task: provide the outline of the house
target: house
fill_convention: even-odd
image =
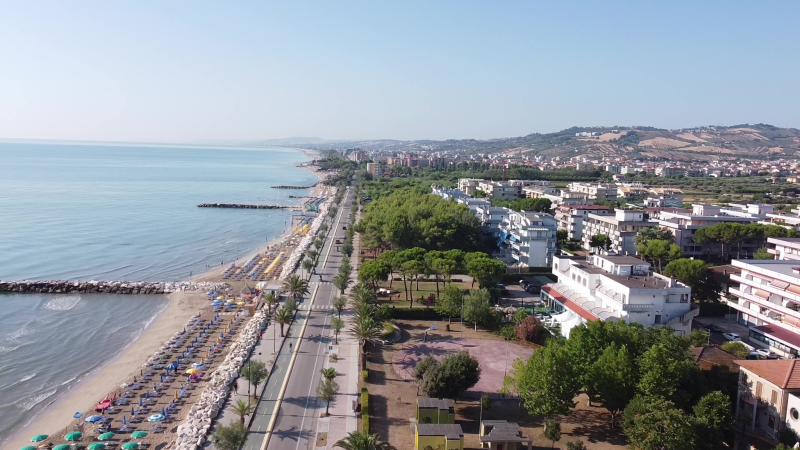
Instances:
[[[730,373],[739,373],[739,364],[736,362],[737,358],[733,355],[724,351],[717,346],[712,345],[705,347],[692,347],[691,350],[694,360],[703,371],[707,371],[711,370],[715,367],[723,367]]]
[[[418,423],[415,427],[415,450],[464,450],[464,434],[460,425],[456,424],[422,424]]]
[[[777,439],[777,432],[786,426],[800,432],[800,361],[788,359],[786,360],[736,360],[740,367],[739,384],[736,405],[736,418],[742,416],[748,419],[747,427],[751,430],[759,430]]]
[[[523,435],[522,430],[517,423],[498,420],[483,420],[480,425],[479,438],[482,448],[492,450],[523,450],[522,444],[527,444],[527,449],[531,450],[533,441],[532,438]]]
[[[439,399],[423,397],[417,397],[417,404],[416,417],[417,423],[424,424],[455,424],[454,402],[450,399]]]
[[[691,295],[690,287],[671,278],[652,272],[650,264],[635,257],[612,255],[591,255],[587,258],[571,256],[554,256],[553,261],[553,273],[559,278],[557,283],[543,285],[540,297],[557,313],[553,318],[561,325],[561,334],[568,338],[571,329],[588,321],[597,320],[636,322],[646,327],[671,326],[678,334],[689,335],[693,318],[700,312],[690,301]]]

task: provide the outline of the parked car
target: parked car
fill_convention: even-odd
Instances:
[[[741,340],[738,334],[729,332],[727,333],[723,333],[722,335],[726,340],[731,341],[741,341]]]
[[[770,350],[766,349],[756,349],[755,352],[756,353],[761,357],[768,359],[777,359],[778,355],[774,352]]]
[[[541,290],[540,287],[532,285],[528,285],[525,289],[528,293],[535,294],[539,294]]]

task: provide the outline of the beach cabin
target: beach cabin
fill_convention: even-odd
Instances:
[[[417,423],[424,424],[455,424],[455,419],[454,404],[453,400],[447,399],[439,399],[424,397],[418,397],[417,404],[416,417]]]
[[[267,296],[271,291],[276,297],[280,298],[282,285],[273,283],[268,284],[264,282],[260,282],[255,286],[263,292],[263,296]]]
[[[460,425],[456,424],[417,424],[415,430],[415,450],[464,450],[464,434]]]
[[[532,438],[523,435],[521,428],[517,423],[498,420],[483,420],[480,426],[479,438],[482,448],[493,450],[524,450],[523,444],[527,444],[527,450],[532,450]]]

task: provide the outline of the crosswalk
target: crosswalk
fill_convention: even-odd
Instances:
[[[314,310],[328,310],[332,309],[332,305],[320,305],[314,304],[316,305],[311,305],[311,309]],[[309,310],[309,305],[305,305],[301,304],[298,308],[300,310]]]

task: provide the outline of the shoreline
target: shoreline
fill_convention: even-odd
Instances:
[[[89,374],[51,402],[41,411],[32,417],[28,423],[10,434],[0,448],[16,449],[31,444],[27,435],[32,432],[36,434],[56,432],[70,425],[74,420],[72,416],[75,411],[83,411],[89,409],[110,392],[118,389],[119,385],[138,373],[142,363],[183,327],[190,318],[208,306],[205,293],[201,291],[195,292],[174,292],[167,295],[167,304],[142,331],[138,337],[133,340],[108,362]],[[243,263],[256,254],[265,252],[269,247],[279,243],[291,235],[295,226],[292,220],[288,227],[278,236],[231,262],[236,263]],[[221,275],[230,264],[226,263],[212,268],[181,281],[201,282],[206,281],[231,281],[219,279]],[[316,166],[301,166],[295,166],[313,174],[322,182]],[[315,151],[303,149],[295,149],[313,160],[319,154]],[[318,184],[311,191],[311,196],[320,195],[324,185]]]

